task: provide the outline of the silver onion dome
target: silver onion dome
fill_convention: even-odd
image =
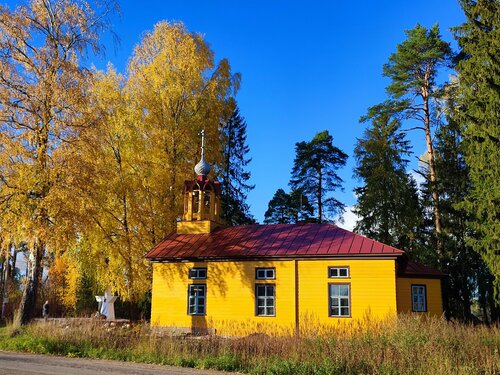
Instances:
[[[207,176],[211,169],[211,167],[209,163],[205,160],[204,155],[204,138],[205,134],[204,129],[200,132],[201,138],[201,160],[196,165],[194,169],[195,173],[199,176]]]
[[[202,157],[200,161],[198,162],[194,168],[195,172],[198,176],[207,176],[211,169],[211,167],[209,163],[205,160],[203,154]]]

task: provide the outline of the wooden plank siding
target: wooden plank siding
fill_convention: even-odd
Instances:
[[[398,312],[403,313],[425,314],[432,316],[441,316],[443,313],[442,299],[441,282],[440,278],[415,278],[397,277],[397,304]],[[426,292],[427,312],[412,312],[411,285],[426,285]]]
[[[331,260],[311,261],[307,260],[299,261],[299,309],[302,321],[311,321],[323,325],[329,325],[363,320],[367,318],[379,320],[396,314],[395,260],[377,260]],[[350,284],[351,306],[351,318],[330,317],[328,309],[328,283]],[[333,266],[348,266],[350,270],[350,278],[328,278],[328,268]]]
[[[291,260],[256,261],[199,262],[153,263],[152,317],[151,322],[153,326],[175,327],[183,331],[215,331],[222,335],[246,335],[254,332],[281,333],[293,333],[299,323],[301,331],[308,330],[311,324],[325,325],[327,326],[368,319],[382,319],[396,315],[396,293],[395,260],[388,259]],[[328,287],[330,283],[350,283],[351,292],[351,318],[339,318],[329,317],[328,304]],[[276,285],[275,316],[269,317],[256,316],[255,307],[255,284],[272,284]],[[206,316],[190,316],[187,311],[188,288],[189,284],[205,284],[207,288]],[[255,280],[255,271],[256,267],[271,267],[276,269],[276,280]],[[328,278],[328,266],[348,266],[350,271],[350,278]],[[207,267],[207,279],[199,280],[188,279],[188,270],[194,267]]]
[[[295,321],[295,277],[294,262],[290,260],[285,261],[231,262],[157,263],[153,264],[153,274],[152,311],[151,322],[153,326],[176,327],[188,332],[194,326],[201,331],[207,329],[212,332],[216,329],[218,334],[227,335],[243,335],[255,332],[279,332],[288,333],[294,331]],[[272,284],[276,285],[275,317],[256,316],[255,307],[255,284]],[[187,292],[189,284],[207,284],[206,316],[190,316],[187,312]],[[276,271],[276,280],[255,280],[255,271],[256,267],[274,267]],[[207,280],[192,280],[188,278],[188,270],[193,267],[207,267]]]

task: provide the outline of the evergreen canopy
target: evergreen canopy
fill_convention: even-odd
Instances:
[[[343,181],[336,172],[338,169],[346,164],[347,156],[343,151],[333,145],[333,138],[326,129],[316,134],[314,138],[309,142],[304,141],[296,143],[295,149],[296,153],[290,184],[292,189],[300,191],[306,196],[315,209],[318,222],[321,223],[343,213],[345,205],[334,197],[327,194],[341,188]]]

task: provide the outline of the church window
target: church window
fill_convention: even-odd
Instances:
[[[276,275],[275,268],[256,268],[256,279],[261,280],[271,279],[275,279],[276,277]]]
[[[206,315],[206,284],[193,284],[188,286],[188,315]]]
[[[331,278],[349,278],[350,276],[349,267],[347,266],[343,266],[341,267],[329,267],[328,270],[328,277]]]
[[[192,201],[193,213],[195,214],[199,214],[201,209],[200,205],[201,191],[200,187],[198,183],[197,183],[193,186],[192,195]],[[197,217],[198,221],[201,218]]]
[[[256,316],[275,316],[275,284],[256,284]]]
[[[350,284],[346,284],[331,283],[329,286],[329,317],[351,317],[350,306]]]
[[[210,208],[210,193],[208,192],[207,191],[204,195],[204,202],[205,212],[208,212]]]
[[[200,191],[198,190],[193,190],[192,194],[193,196],[193,211],[194,213],[198,213],[199,211]]]
[[[192,279],[206,279],[207,277],[207,268],[192,268],[190,269],[189,270],[189,278]]]
[[[426,286],[424,285],[412,285],[411,288],[412,288],[411,292],[412,296],[412,311],[415,312],[426,312],[427,310],[426,297]]]

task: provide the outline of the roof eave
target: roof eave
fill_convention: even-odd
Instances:
[[[417,278],[436,279],[442,279],[448,277],[448,275],[443,273],[444,274],[434,274],[414,273],[406,273],[404,274],[398,274],[397,277],[400,278]]]
[[[337,259],[395,259],[405,254],[403,253],[369,254],[337,254],[315,255],[301,255],[279,256],[245,256],[223,257],[159,257],[145,258],[154,263],[164,263],[196,262],[219,261],[262,261],[271,260],[275,261],[280,260],[314,260]]]

